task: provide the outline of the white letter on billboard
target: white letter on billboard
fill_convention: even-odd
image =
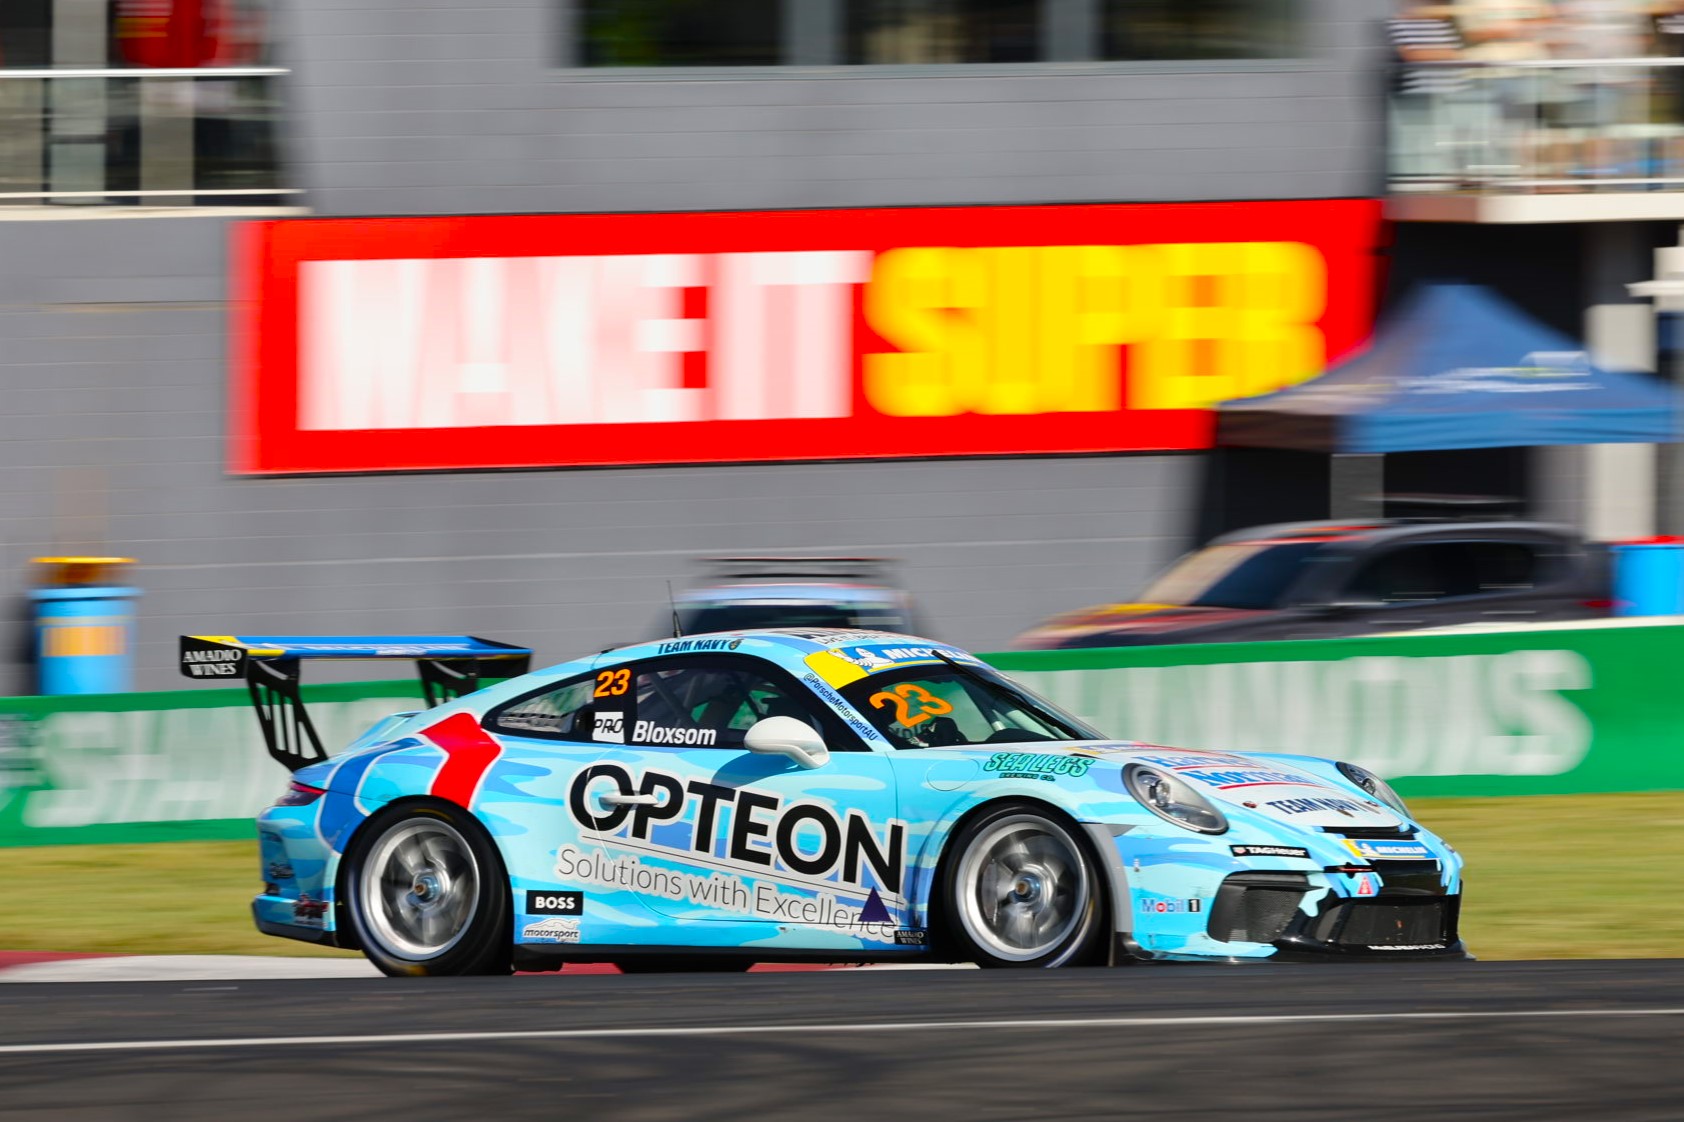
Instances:
[[[872,255],[869,251],[813,251],[727,254],[721,256],[720,280],[715,289],[716,305],[710,314],[717,333],[713,349],[717,416],[723,419],[767,419],[787,417],[844,417],[851,414],[852,312],[853,286],[869,279]]]
[[[425,260],[388,260],[384,261],[306,261],[300,265],[299,427],[304,430],[400,429],[414,427],[419,396],[418,344],[421,327]]]

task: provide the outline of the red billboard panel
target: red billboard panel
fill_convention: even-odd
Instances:
[[[238,250],[239,309],[232,465],[241,473],[303,473],[1113,452],[1207,448],[1214,403],[1282,388],[1312,377],[1365,340],[1373,317],[1379,206],[1370,200],[1244,203],[901,209],[790,212],[290,220],[246,224]]]

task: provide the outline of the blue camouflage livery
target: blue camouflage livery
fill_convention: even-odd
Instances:
[[[526,674],[426,711],[389,717],[331,759],[298,770],[292,793],[258,817],[265,887],[252,906],[261,929],[272,934],[346,946],[340,863],[368,818],[404,800],[439,799],[468,811],[492,838],[510,884],[510,935],[519,955],[611,962],[622,948],[737,949],[746,957],[862,961],[951,956],[943,887],[951,841],[980,810],[1004,802],[1041,808],[1070,823],[1096,858],[1109,961],[1263,959],[1286,956],[1465,957],[1456,929],[1462,862],[1456,851],[1418,823],[1382,782],[1337,762],[1297,755],[1182,750],[1100,738],[1025,692],[1005,694],[1024,715],[989,725],[966,709],[960,678],[1019,688],[969,653],[924,639],[876,632],[784,629],[677,638],[622,648]],[[810,762],[746,748],[746,727],[781,715],[820,730],[829,756]],[[1211,813],[1189,825],[1148,804],[1172,790]]]

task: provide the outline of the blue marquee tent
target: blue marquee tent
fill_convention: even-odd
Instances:
[[[1341,454],[1365,454],[1541,445],[1669,442],[1677,439],[1682,403],[1678,390],[1649,375],[1595,369],[1580,344],[1538,323],[1485,288],[1468,285],[1431,285],[1420,290],[1377,333],[1369,348],[1312,381],[1278,392],[1223,404],[1218,415],[1217,443],[1224,446],[1277,448]]]

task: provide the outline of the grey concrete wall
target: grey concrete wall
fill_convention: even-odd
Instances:
[[[561,69],[561,0],[506,0],[484,6],[441,0],[292,0],[285,8],[302,181],[315,208],[327,214],[714,209],[1185,199],[1336,197],[1375,194],[1378,177],[1378,19],[1390,10],[1390,0],[1304,0],[1310,16],[1304,60],[1290,62],[943,69],[897,73],[895,68],[835,68],[742,78],[717,69],[700,78],[675,71],[653,78]]]
[[[986,650],[1054,611],[1124,596],[1178,551],[1190,528],[1197,457],[1130,457],[293,479],[235,479],[224,474],[226,222],[212,217],[0,222],[0,594],[18,606],[32,555],[63,550],[109,551],[139,557],[141,688],[174,688],[177,633],[467,631],[532,644],[555,659],[649,633],[661,615],[665,579],[684,584],[692,557],[722,551],[864,552],[898,557],[935,634]],[[280,7],[283,61],[292,65],[292,175],[319,214],[569,211],[1339,196],[1372,194],[1378,171],[1376,77],[1364,67],[1382,0],[1316,0],[1306,60],[1275,64],[927,72],[840,71],[726,78],[591,76],[560,70],[553,0],[296,0]],[[15,657],[11,688],[25,688]]]
[[[225,475],[225,221],[198,217],[98,221],[0,222],[0,465],[0,566],[16,639],[22,632],[21,597],[33,556],[62,551],[106,551],[138,558],[141,688],[187,688],[173,665],[179,633],[470,632],[532,645],[556,659],[651,634],[663,615],[666,579],[682,588],[698,554],[794,550],[896,556],[935,633],[963,645],[989,649],[1053,611],[1124,596],[1180,548],[1196,457],[1130,457],[284,479],[239,479]],[[14,656],[11,688],[26,688]]]

